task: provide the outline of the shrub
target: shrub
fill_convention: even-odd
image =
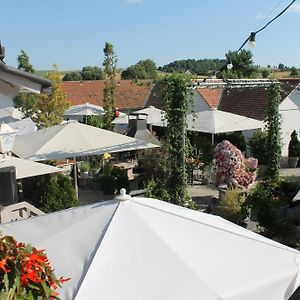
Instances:
[[[212,146],[211,142],[207,136],[202,135],[198,135],[193,137],[193,147],[199,150],[199,159],[203,162],[204,166],[211,165],[214,157],[213,144]]]
[[[247,147],[246,141],[245,138],[241,132],[236,132],[229,134],[223,133],[216,135],[215,141],[218,143],[224,141],[222,140],[227,140],[243,152],[246,151]]]
[[[224,213],[226,218],[227,218],[231,221],[238,223],[243,220],[242,219],[242,206],[245,201],[245,197],[244,193],[241,193],[241,189],[232,187],[226,190],[224,195],[221,199],[221,208]]]
[[[76,206],[78,205],[78,200],[75,191],[74,187],[69,177],[62,174],[57,174],[53,175],[34,177],[23,185],[24,192],[24,196],[30,200],[35,206],[45,212],[53,212]]]
[[[291,157],[298,157],[299,155],[299,142],[297,132],[294,130],[291,135],[291,139],[289,143],[288,150],[288,156]]]
[[[116,191],[118,192],[121,188],[125,188],[128,194],[130,191],[130,186],[126,170],[120,168],[114,167],[109,163],[107,163],[104,168],[104,174],[102,174],[94,179],[94,180],[99,187],[102,192],[106,195],[114,195]]]
[[[259,164],[264,164],[264,165],[268,163],[268,159],[267,142],[267,133],[265,132],[260,131],[256,131],[253,135],[248,141],[248,143],[252,156],[258,159]]]
[[[79,166],[81,172],[87,172],[90,168],[90,166],[88,162],[81,162]]]

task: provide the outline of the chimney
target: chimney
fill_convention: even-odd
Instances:
[[[160,145],[160,143],[156,137],[148,130],[147,125],[147,114],[143,113],[130,113],[128,116],[129,120],[128,125],[128,130],[126,134],[127,136],[135,138],[158,145]]]

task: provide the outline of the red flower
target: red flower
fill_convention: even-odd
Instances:
[[[4,259],[0,261],[0,269],[4,271],[5,272],[9,272],[11,271],[7,269],[6,266],[6,259]]]

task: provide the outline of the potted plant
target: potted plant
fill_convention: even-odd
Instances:
[[[291,135],[291,139],[289,143],[288,150],[288,164],[290,168],[296,168],[298,163],[299,157],[299,142],[297,132],[294,130]]]

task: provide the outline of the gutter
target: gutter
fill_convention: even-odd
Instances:
[[[29,80],[40,85],[41,85],[41,92],[46,89],[50,88],[52,84],[53,83],[49,80],[33,74],[14,68],[7,65],[2,61],[0,59],[0,69],[9,74],[15,75]]]

